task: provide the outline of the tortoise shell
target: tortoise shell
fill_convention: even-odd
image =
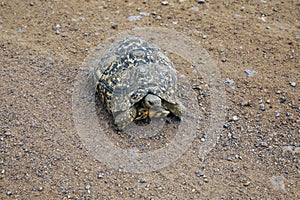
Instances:
[[[177,74],[173,64],[170,59],[166,56],[160,48],[136,37],[130,36],[121,41],[114,44],[106,50],[102,56],[97,60],[93,67],[92,72],[96,90],[101,97],[106,106],[107,110],[115,116],[119,113],[128,110],[139,102],[148,94],[156,95],[169,105],[178,105],[177,84]]]

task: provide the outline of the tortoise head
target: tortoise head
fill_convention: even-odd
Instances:
[[[147,94],[144,98],[139,106],[138,108],[137,106],[137,115],[135,120],[138,120],[145,119],[149,117],[150,118],[155,117],[153,118],[163,117],[167,116],[170,112],[163,107],[162,106],[162,102],[161,98],[153,94]]]

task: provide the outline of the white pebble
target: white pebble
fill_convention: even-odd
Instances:
[[[232,118],[235,122],[236,121],[239,119],[237,116],[233,116]]]
[[[168,5],[168,1],[162,1],[162,5]]]
[[[139,15],[137,16],[130,16],[126,19],[129,21],[136,21],[141,19],[143,17]]]

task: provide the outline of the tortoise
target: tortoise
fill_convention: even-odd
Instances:
[[[107,111],[113,115],[116,130],[124,130],[126,126],[135,121],[153,117],[165,117],[171,113],[179,117],[183,115],[185,108],[178,98],[177,85],[177,74],[173,64],[170,59],[166,56],[160,48],[145,41],[137,37],[129,36],[109,47],[94,63],[91,69],[91,73],[96,91],[100,96],[106,107]]]

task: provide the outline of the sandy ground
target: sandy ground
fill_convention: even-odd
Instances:
[[[165,2],[159,1],[69,1],[49,0],[31,1],[0,1],[0,71],[1,75],[0,146],[1,153],[0,164],[0,199],[300,199],[300,178],[299,174],[300,132],[300,66],[299,62],[300,26],[300,1],[224,1],[206,1],[200,4],[196,0],[174,1]],[[149,172],[142,173],[126,172],[107,166],[105,162],[96,158],[78,135],[72,113],[72,96],[74,92],[74,82],[83,61],[96,46],[110,36],[135,27],[163,27],[180,32],[196,41],[205,48],[218,65],[225,85],[227,101],[226,106],[226,121],[219,125],[223,127],[217,144],[203,159],[198,156],[199,146],[205,141],[204,130],[200,129],[192,144],[181,157],[164,168]],[[202,102],[201,109],[210,114],[209,98]],[[110,135],[113,141],[124,141],[124,136]],[[129,22],[128,17],[141,15],[141,19]],[[255,75],[248,77],[244,70],[256,71]],[[165,144],[159,140],[158,148]],[[204,89],[210,95],[209,86]]]

